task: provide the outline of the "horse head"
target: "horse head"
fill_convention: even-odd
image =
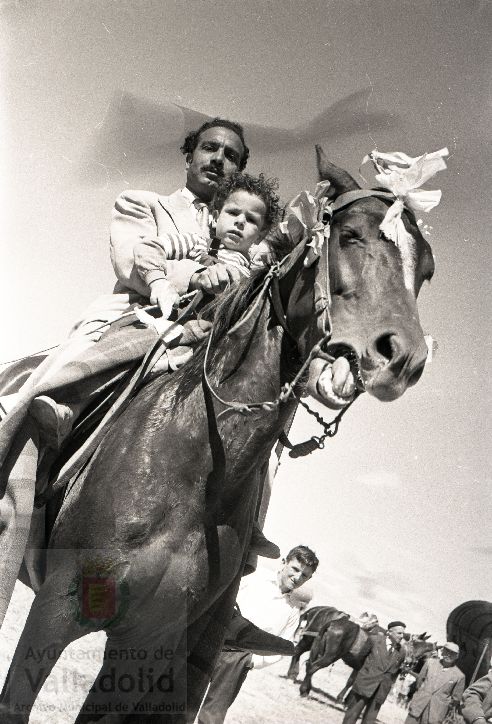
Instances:
[[[406,648],[406,658],[405,662],[408,669],[413,670],[420,670],[421,666],[427,658],[434,654],[437,650],[437,645],[427,640],[431,636],[429,635],[425,638],[412,635],[409,642],[405,644]]]
[[[407,234],[405,243],[397,245],[382,233],[380,227],[395,197],[386,191],[361,189],[349,173],[328,162],[321,148],[317,147],[319,175],[322,180],[329,181],[326,197],[330,203],[330,219],[326,213],[319,219],[325,238],[317,258],[311,265],[304,255],[304,268],[297,280],[292,280],[288,290],[287,319],[291,328],[297,331],[304,356],[317,342],[319,348],[311,356],[308,391],[327,406],[337,409],[345,406],[353,397],[355,390],[366,391],[380,400],[389,401],[399,397],[421,377],[427,357],[427,347],[417,311],[417,297],[424,281],[432,279],[434,264],[431,248],[420,232],[412,212],[404,209],[402,217]],[[316,328],[307,324],[307,316],[313,313],[311,292],[311,305],[306,301],[314,286]]]

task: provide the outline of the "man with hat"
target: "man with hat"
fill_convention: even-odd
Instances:
[[[447,641],[442,648],[440,658],[428,658],[417,678],[417,689],[411,701],[407,718],[405,724],[439,724],[443,722],[451,706],[459,703],[464,690],[465,676],[461,670],[455,665],[459,655],[459,648],[457,644]]]
[[[354,724],[362,713],[362,724],[374,724],[380,709],[400,672],[406,656],[406,652],[402,642],[406,625],[400,621],[392,621],[388,625],[386,634],[380,633],[371,636],[371,648],[361,668],[357,674],[347,701],[347,709],[342,724]]]

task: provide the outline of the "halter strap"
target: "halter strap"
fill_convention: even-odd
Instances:
[[[366,198],[374,197],[393,202],[395,201],[395,197],[393,193],[379,190],[365,189],[357,189],[343,193],[335,199],[331,206],[332,213],[334,213],[358,200]]]

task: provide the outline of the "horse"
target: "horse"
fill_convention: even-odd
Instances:
[[[328,200],[333,202],[330,234],[313,263],[307,263],[309,232],[283,261],[257,273],[220,297],[214,311],[212,333],[186,366],[171,375],[159,376],[142,386],[112,425],[83,471],[71,482],[51,534],[44,581],[35,598],[14,655],[0,701],[8,708],[16,706],[23,722],[60,654],[70,643],[92,631],[105,630],[107,638],[103,664],[76,721],[139,722],[144,711],[156,721],[194,721],[230,621],[250,539],[262,471],[309,378],[310,388],[325,405],[330,404],[330,364],[345,356],[356,386],[381,400],[394,400],[421,377],[428,351],[417,313],[417,296],[423,282],[431,277],[434,269],[430,246],[421,234],[411,211],[402,215],[411,240],[404,262],[401,250],[378,229],[394,198],[386,192],[362,189],[348,173],[327,161],[321,148],[317,149],[320,178],[329,180]],[[41,666],[31,652],[50,652]],[[140,650],[144,661],[128,654]],[[165,654],[153,657],[149,666],[150,651]]]
[[[360,669],[366,656],[370,650],[370,635],[384,630],[376,624],[368,630],[349,618],[348,614],[343,613],[332,607],[322,606],[317,606],[309,609],[301,615],[295,638],[299,639],[286,676],[295,682],[299,673],[299,661],[302,654],[310,652],[306,667],[305,677],[300,686],[300,696],[307,697],[312,687],[312,676],[319,670],[328,666],[341,659],[356,672]],[[353,682],[351,677],[344,689],[350,687]],[[343,691],[336,699],[343,698]]]
[[[418,635],[411,635],[406,645],[405,673],[410,673],[415,677],[413,682],[409,685],[405,701],[403,703],[408,706],[416,690],[416,686],[417,676],[422,669],[427,659],[436,654],[437,650],[437,644],[428,640],[430,636],[426,631]]]

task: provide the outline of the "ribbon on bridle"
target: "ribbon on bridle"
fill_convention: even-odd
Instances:
[[[330,234],[330,228],[324,217],[328,214],[331,218],[330,201],[325,197],[330,181],[322,181],[317,184],[313,195],[306,190],[297,195],[287,206],[285,219],[280,225],[281,231],[289,236],[295,244],[307,238],[306,244],[308,251],[304,262],[304,266],[310,266],[320,254],[324,243]]]
[[[434,176],[437,172],[446,168],[444,157],[449,156],[448,148],[443,148],[437,151],[413,158],[401,152],[382,153],[375,150],[363,158],[361,166],[371,160],[378,173],[375,177],[379,184],[384,188],[389,190],[396,199],[387,212],[379,228],[384,235],[398,246],[409,236],[405,228],[402,217],[402,213],[405,208],[417,215],[422,212],[426,213],[439,204],[441,197],[441,190],[424,190],[420,188],[425,182]]]

